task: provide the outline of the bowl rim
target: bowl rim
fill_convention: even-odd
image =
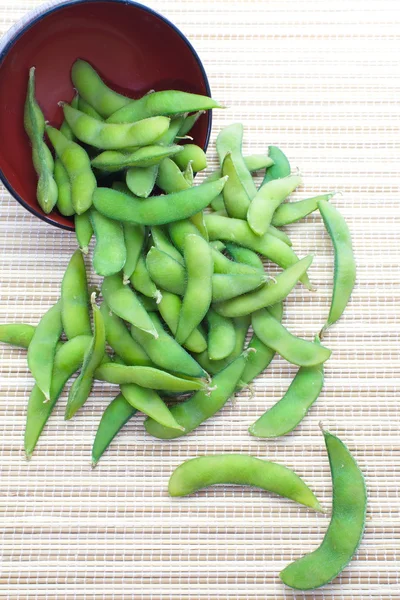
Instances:
[[[42,5],[30,11],[20,19],[5,33],[0,41],[0,66],[9,52],[22,35],[38,22],[47,16],[63,8],[74,5],[94,3],[98,1],[117,4],[130,5],[140,9],[160,19],[176,32],[189,49],[198,65],[205,85],[207,94],[211,97],[211,90],[208,78],[205,69],[197,52],[189,40],[176,25],[162,14],[151,8],[134,0],[66,0],[61,3],[57,0],[52,1]],[[75,231],[74,225],[65,225],[52,218],[48,215],[40,213],[37,209],[26,202],[15,190],[8,180],[0,166],[0,179],[7,190],[14,198],[21,205],[28,211],[43,221],[56,227],[69,231]],[[210,139],[212,127],[212,109],[208,113],[208,122],[204,147],[204,151],[207,150]]]

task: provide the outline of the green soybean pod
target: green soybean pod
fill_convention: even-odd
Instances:
[[[76,138],[82,142],[99,149],[104,150],[118,150],[150,145],[154,143],[168,129],[170,120],[166,117],[162,116],[158,116],[133,123],[117,124],[110,124],[106,122],[98,120],[74,108],[67,104],[63,104],[63,109],[65,118]]]
[[[87,335],[92,335],[89,311],[89,299],[85,266],[82,254],[80,250],[76,250],[72,256],[63,277],[61,288],[61,313],[63,329],[67,338],[70,339],[76,336]]]
[[[108,120],[109,123],[132,123],[156,115],[174,115],[182,113],[195,112],[201,110],[208,110],[221,107],[218,103],[209,97],[175,90],[166,90],[148,94],[137,100],[133,100],[126,106],[114,113]]]
[[[177,164],[171,158],[166,158],[160,163],[157,175],[157,186],[167,194],[179,192],[190,188],[191,184],[187,180]]]
[[[98,188],[93,196],[93,201],[97,210],[110,218],[124,222],[129,222],[147,225],[161,225],[187,218],[199,212],[209,205],[213,198],[220,193],[225,183],[225,177],[218,181],[193,187],[183,191],[163,196],[151,196],[144,202],[140,199],[133,196],[129,196],[116,190],[105,188]]]
[[[62,332],[61,306],[61,302],[59,301],[47,311],[40,321],[36,328],[28,349],[27,359],[29,368],[39,388],[44,394],[46,401],[49,401],[52,375],[56,347]]]
[[[271,224],[268,228],[268,234],[276,237],[282,241],[289,246],[292,246],[292,243],[288,235],[283,231],[279,229],[272,225]]]
[[[177,141],[177,136],[179,135],[179,131],[185,119],[184,115],[177,115],[171,117],[170,124],[168,130],[161,136],[157,140],[157,145],[164,146],[169,146]]]
[[[175,155],[183,150],[182,146],[173,144],[168,146],[161,146],[157,144],[134,149],[133,151],[125,149],[121,151],[115,150],[107,150],[101,153],[92,160],[92,166],[102,171],[111,172],[116,172],[131,167],[135,167],[146,168],[156,166],[166,157]]]
[[[266,233],[270,225],[275,211],[279,206],[298,186],[302,184],[302,178],[297,175],[290,175],[290,176],[265,183],[259,190],[249,206],[247,213],[247,220],[252,231],[257,235],[261,236]]]
[[[186,236],[191,234],[194,235],[199,235],[199,231],[196,226],[192,223],[190,219],[182,219],[169,224],[168,229],[171,239],[173,243],[178,250],[183,253],[184,245]]]
[[[211,249],[208,243],[200,235],[189,235],[185,237],[184,252],[184,256],[187,273],[187,283],[184,295],[177,329],[175,337],[178,343],[184,343],[189,336],[193,331],[201,322],[207,313],[212,300],[212,287],[213,261]]]
[[[130,167],[126,173],[126,184],[130,191],[136,196],[142,198],[148,198],[152,191],[153,191],[157,176],[158,168],[158,164],[153,166],[145,167]]]
[[[292,431],[303,419],[320,394],[324,383],[324,368],[322,364],[311,367],[301,367],[283,397],[260,417],[249,429],[249,433],[255,437],[268,438],[274,438],[282,436]]]
[[[269,146],[269,155],[272,160],[274,164],[270,167],[267,170],[262,183],[262,186],[270,181],[281,178],[289,176],[291,172],[290,164],[287,158],[283,152],[278,147],[274,146]]]
[[[97,274],[106,277],[120,272],[125,264],[126,260],[126,250],[124,234],[121,224],[106,217],[95,210],[91,208],[90,217],[96,240],[96,244],[93,253],[93,268]]]
[[[306,199],[293,202],[287,202],[280,205],[275,212],[272,219],[272,225],[278,227],[284,226],[298,221],[304,218],[313,212],[318,209],[318,201],[323,200],[328,201],[336,194],[332,193],[321,195]]]
[[[79,96],[92,106],[102,117],[106,118],[124,106],[130,103],[132,100],[112,90],[106,85],[98,74],[90,64],[83,60],[77,59],[72,67],[71,76],[74,87],[78,90]]]
[[[185,496],[212,485],[221,484],[232,484],[248,486],[259,488],[289,499],[320,512],[323,511],[315,495],[300,477],[293,471],[282,465],[243,454],[220,454],[222,455],[203,456],[188,460],[181,464],[172,474],[169,481],[168,490],[171,496]]]
[[[243,372],[239,386],[240,389],[248,385],[259,375],[268,368],[275,355],[275,351],[267,346],[258,338],[256,334],[253,334],[247,349],[250,350],[244,371]],[[281,301],[275,305],[268,308],[274,318],[280,322],[282,321],[283,311],[283,306]]]
[[[292,335],[283,325],[270,314],[268,310],[263,309],[256,312],[252,315],[252,325],[255,333],[260,340],[266,345],[277,352],[290,363],[305,367],[309,367],[322,364],[330,357],[331,351],[323,346]]]
[[[321,545],[315,550],[287,566],[280,574],[281,581],[294,589],[309,590],[320,587],[333,580],[347,566],[357,549],[362,539],[365,526],[367,505],[367,496],[364,478],[354,458],[340,439],[326,431],[323,431],[326,446],[328,454],[332,479],[333,496],[332,513],[330,524]]]
[[[71,101],[71,105],[73,108],[77,108],[82,112],[98,120],[103,120],[103,118],[100,114],[100,113],[96,111],[94,107],[83,98],[78,96],[78,101],[77,105],[74,105]]]
[[[132,383],[145,388],[175,392],[180,393],[196,390],[208,389],[207,383],[204,379],[194,378],[190,379],[182,378],[154,367],[108,363],[100,366],[96,369],[95,378],[112,384],[123,385]]]
[[[169,238],[167,231],[160,226],[152,226],[151,229],[151,235],[153,243],[156,248],[169,255],[183,266],[185,266],[184,260],[182,255],[174,246]]]
[[[210,241],[219,240],[225,241],[239,245],[254,251],[268,258],[282,268],[285,269],[297,262],[298,258],[294,251],[286,244],[276,237],[267,233],[262,236],[255,235],[245,221],[238,219],[234,219],[216,215],[217,214],[206,214],[205,219]],[[308,289],[313,290],[306,272],[301,278],[301,281]]]
[[[104,278],[102,285],[102,293],[105,301],[110,308],[116,315],[140,329],[146,332],[151,336],[157,337],[157,333],[150,317],[141,303],[134,291],[124,284],[121,276],[118,274]]]
[[[75,215],[74,220],[75,228],[75,232],[78,243],[80,249],[83,254],[88,254],[89,249],[89,245],[93,234],[93,229],[92,224],[90,218],[89,211],[88,211],[80,215]]]
[[[151,389],[143,388],[135,384],[126,384],[121,386],[121,391],[126,400],[135,408],[153,419],[163,427],[166,427],[175,431],[181,431],[182,427],[176,421],[171,411],[156,392]]]
[[[152,362],[141,346],[133,339],[123,321],[116,315],[112,313],[104,301],[99,309],[104,319],[106,340],[115,353],[128,365],[152,366]]]
[[[70,178],[69,180],[68,174],[60,159],[56,158],[54,162],[54,179],[58,189],[57,206],[60,213],[65,216],[71,216],[75,214],[75,210],[72,203]]]
[[[334,274],[333,291],[329,315],[327,320],[321,331],[321,335],[329,327],[340,319],[348,303],[355,284],[356,276],[356,266],[350,231],[343,217],[337,209],[327,201],[318,201],[318,206],[326,228],[334,246],[334,253],[335,259]]]
[[[250,275],[254,275],[261,272],[264,273],[263,268],[262,262],[260,260],[261,267],[255,268],[247,264],[233,261],[219,251],[214,248],[211,242],[212,253],[214,264],[214,274],[229,274]]]
[[[122,394],[118,394],[111,402],[104,411],[99,424],[93,444],[92,451],[92,467],[94,468],[115,437],[122,428],[138,411],[124,398]]]
[[[225,207],[223,194],[222,193],[215,197],[211,203],[211,208],[215,211],[225,211]]]
[[[243,297],[244,294],[258,289],[271,278],[260,271],[253,274],[214,274],[212,277],[212,301],[217,305],[220,303],[226,302],[234,298]]]
[[[229,356],[234,349],[236,338],[234,325],[233,321],[225,317],[221,316],[211,309],[207,312],[208,334],[208,352],[210,360],[220,360]]]
[[[247,248],[242,247],[232,243],[226,243],[226,249],[227,253],[238,263],[250,266],[257,269],[263,269],[264,267],[262,261],[257,253]]]
[[[187,167],[190,162],[191,166],[194,172],[198,172],[204,170],[207,166],[207,160],[206,155],[202,148],[194,144],[188,144],[183,145],[183,151],[175,155],[173,159],[181,170],[184,171]]]
[[[224,187],[223,192],[224,207],[228,215],[233,218],[245,219],[250,205],[250,199],[246,189],[240,178],[230,151],[228,152],[225,157],[222,164],[222,175],[229,177]]]
[[[145,260],[143,255],[140,255],[136,265],[135,271],[133,273],[130,280],[134,288],[145,296],[155,299],[158,304],[162,296],[162,295],[151,278],[147,269]]]
[[[125,223],[123,226],[124,237],[126,250],[126,260],[123,269],[123,283],[127,285],[135,269],[143,247],[145,239],[145,228],[140,225]]]
[[[78,144],[68,139],[59,131],[47,125],[46,131],[58,157],[61,161],[68,175],[71,186],[71,199],[74,209],[77,214],[81,214],[88,210],[92,204],[93,193],[97,185],[96,179],[92,171],[89,157],[86,151]]]
[[[165,331],[159,317],[154,313],[150,313],[150,318],[158,336],[156,339],[143,331],[135,327],[131,328],[132,337],[142,346],[144,350],[155,365],[164,370],[172,372],[187,377],[191,377],[200,378],[206,376],[205,372],[192,356]]]
[[[32,325],[19,323],[13,324],[0,324],[0,342],[15,346],[21,348],[28,348],[36,329],[36,327]]]
[[[189,115],[185,117],[181,126],[177,134],[178,137],[182,137],[187,135],[201,116],[207,112],[204,110],[200,110],[190,115]]]
[[[146,258],[146,264],[150,277],[161,290],[166,291],[183,296],[186,286],[186,271],[183,265],[169,255],[155,247],[152,247],[149,251]]]
[[[84,356],[88,349],[92,340],[91,336],[81,335],[83,336],[77,336],[63,344],[57,351],[55,357],[50,393],[50,401],[46,402],[45,397],[37,385],[34,386],[31,393],[28,401],[24,441],[24,447],[27,459],[31,457],[43,429],[66,383],[76,370],[81,366]]]
[[[216,240],[209,243],[212,249],[217,251],[220,253],[222,253],[225,249],[225,244],[221,241]]]
[[[239,123],[235,123],[221,130],[216,139],[216,146],[220,164],[223,164],[226,155],[230,152],[234,163],[237,174],[241,182],[245,189],[250,200],[255,196],[257,191],[253,179],[242,155],[243,125]]]
[[[173,335],[175,335],[177,329],[182,302],[178,295],[163,290],[161,300],[158,305],[158,309],[163,319],[168,326]],[[204,351],[207,347],[207,340],[199,328],[196,328],[187,339],[183,345],[191,352],[195,352],[199,353]]]
[[[246,361],[246,352],[240,356],[214,377],[211,383],[211,393],[200,391],[186,401],[171,407],[171,412],[178,423],[182,426],[183,430],[180,432],[170,428],[162,426],[153,419],[145,419],[145,428],[148,433],[154,437],[161,439],[173,439],[187,434],[195,429],[221,409],[226,403],[234,392],[239,381]]]
[[[37,199],[40,206],[45,213],[50,213],[57,201],[58,197],[58,188],[53,176],[54,166],[54,161],[50,151],[43,138],[45,129],[45,119],[35,97],[35,67],[32,67],[29,72],[28,86],[26,99],[24,109],[24,127],[26,132],[30,139],[32,146],[32,159],[35,170],[38,176],[37,195]]]
[[[244,159],[246,165],[250,172],[254,172],[266,168],[273,166],[274,162],[271,156],[263,154],[255,154],[253,155],[245,156]]]
[[[258,310],[275,304],[285,299],[300,279],[302,274],[308,269],[312,262],[313,256],[307,256],[276,276],[275,280],[270,280],[258,289],[238,297],[219,303],[214,306],[215,310],[221,315],[227,317],[236,317],[250,314]]]
[[[92,294],[92,307],[94,324],[92,341],[84,357],[81,373],[74,382],[69,392],[65,414],[65,419],[68,420],[72,418],[79,408],[81,408],[86,401],[90,393],[93,383],[94,374],[97,368],[101,364],[105,351],[105,328],[102,315],[95,303],[95,294]]]

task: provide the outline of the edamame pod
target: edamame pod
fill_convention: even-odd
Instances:
[[[46,131],[57,155],[60,159],[67,172],[71,186],[71,200],[75,211],[78,215],[83,213],[89,209],[92,204],[93,193],[97,185],[96,179],[92,171],[90,163],[90,159],[86,151],[78,144],[65,138],[62,133],[53,127],[47,126]]]
[[[263,266],[261,261],[259,262],[259,266],[255,268],[244,263],[240,262],[236,262],[231,260],[219,251],[212,247],[212,253],[214,264],[214,273],[225,274],[253,275],[259,274],[261,270],[263,274]]]
[[[82,142],[103,150],[120,150],[125,148],[145,146],[151,145],[162,135],[168,130],[170,120],[166,117],[162,116],[158,116],[143,120],[136,123],[112,124],[95,119],[64,103],[63,108],[65,118],[74,134],[76,138]]]
[[[50,390],[56,347],[62,332],[61,307],[61,302],[59,301],[47,311],[40,321],[36,328],[28,349],[27,359],[29,368],[39,388],[44,395],[47,402],[50,397]]]
[[[162,146],[158,145],[153,145],[140,148],[132,152],[113,150],[107,150],[101,153],[92,160],[92,166],[103,171],[110,172],[116,172],[131,167],[140,167],[142,168],[154,166],[161,162],[164,158],[175,155],[183,151],[183,147],[179,145]]]
[[[221,409],[235,391],[237,384],[240,379],[246,360],[246,353],[243,353],[223,370],[214,377],[210,385],[213,390],[208,396],[205,391],[200,391],[186,401],[171,407],[171,412],[175,419],[184,429],[180,432],[170,428],[164,427],[152,419],[146,419],[145,424],[145,428],[148,433],[154,437],[161,439],[173,439],[184,435],[191,432]]]
[[[212,300],[212,289],[213,261],[211,249],[208,243],[200,235],[189,235],[185,237],[184,252],[184,257],[187,273],[187,282],[182,304],[178,325],[175,337],[178,343],[183,344],[193,331],[201,322],[207,313]]]
[[[298,221],[304,218],[313,212],[318,209],[318,201],[323,200],[329,201],[335,194],[334,193],[330,193],[294,202],[287,202],[280,205],[275,212],[272,219],[272,225],[278,227],[287,225]]]
[[[135,408],[150,417],[161,426],[170,428],[174,431],[181,431],[182,427],[177,423],[171,412],[157,393],[153,390],[141,387],[135,384],[126,384],[121,386],[121,391],[126,400]]]
[[[89,249],[89,245],[93,234],[93,228],[90,220],[89,211],[88,211],[80,215],[75,215],[74,221],[75,225],[75,232],[78,243],[80,249],[83,254],[88,254]]]
[[[94,108],[102,117],[106,118],[124,106],[132,102],[132,100],[110,89],[103,81],[91,65],[86,61],[79,59],[75,61],[72,68],[71,75],[72,81],[80,96]]]
[[[145,229],[143,226],[134,224],[124,223],[123,226],[124,236],[126,251],[126,261],[123,268],[123,283],[127,285],[135,269],[143,247],[145,239]]]
[[[249,429],[249,433],[255,437],[266,438],[274,438],[282,436],[293,430],[303,419],[310,408],[319,396],[323,386],[324,380],[324,368],[322,364],[311,367],[301,367],[283,397],[260,417]]]
[[[204,110],[199,110],[193,114],[185,117],[183,122],[179,130],[177,135],[178,137],[182,137],[189,133],[197,121],[202,115],[206,113],[206,111]]]
[[[158,305],[158,309],[163,319],[168,326],[173,335],[175,335],[177,329],[182,302],[178,295],[165,291],[163,291],[161,300]],[[185,342],[184,345],[190,352],[201,352],[205,350],[207,346],[207,342],[203,334],[199,328],[196,328],[190,335]]]
[[[239,297],[242,298],[245,293],[255,290],[261,286],[270,279],[264,272],[257,271],[253,274],[214,274],[212,277],[212,299],[213,303],[219,303],[226,302],[231,299]]]
[[[143,349],[133,338],[122,320],[116,315],[112,313],[106,303],[103,302],[100,309],[104,321],[106,340],[117,355],[128,365],[152,366],[152,362]]]
[[[105,410],[102,416],[97,430],[92,449],[92,466],[94,468],[115,437],[122,428],[138,411],[124,398],[122,394],[118,394],[112,401]]]
[[[217,182],[195,186],[183,191],[163,196],[150,196],[144,203],[141,199],[107,188],[98,188],[94,194],[93,201],[97,210],[110,218],[125,222],[129,222],[147,225],[161,225],[189,217],[204,209],[211,201],[222,190],[225,183],[225,178],[221,178]]]
[[[90,210],[90,218],[96,239],[96,244],[93,253],[93,268],[97,274],[106,277],[120,272],[125,264],[126,260],[126,250],[124,234],[121,224],[113,220],[109,219],[94,209]]]
[[[102,293],[105,301],[110,308],[116,315],[140,329],[146,332],[151,336],[157,337],[157,333],[152,322],[150,317],[147,313],[137,296],[129,287],[124,285],[120,275],[118,274],[104,278],[102,285]]]
[[[44,395],[36,384],[33,388],[29,398],[27,410],[24,443],[25,452],[28,459],[31,457],[41,433],[66,383],[73,374],[81,365],[92,340],[91,336],[81,335],[83,336],[77,336],[63,344],[56,353],[54,364],[50,393],[50,401],[46,403]]]
[[[76,106],[71,102],[71,106],[73,106],[73,108],[77,108],[82,112],[98,120],[103,120],[103,117],[83,98],[78,96],[79,100]]]
[[[193,171],[196,173],[203,170],[207,167],[207,160],[206,155],[202,148],[194,144],[188,144],[181,146],[182,150],[179,154],[175,154],[173,160],[183,172],[188,166],[190,164]]]
[[[217,214],[206,214],[205,220],[210,240],[221,240],[231,242],[249,249],[261,254],[284,269],[298,262],[298,257],[289,246],[277,238],[267,233],[262,236],[255,235],[245,221],[238,219],[234,219],[216,215]],[[302,283],[309,289],[313,289],[305,272],[301,278]]]
[[[323,432],[329,459],[332,479],[333,495],[332,514],[330,524],[320,547],[287,566],[280,574],[281,581],[292,588],[303,590],[311,590],[322,586],[331,581],[347,566],[357,549],[361,541],[365,526],[367,503],[367,498],[364,478],[354,458],[340,439],[326,431]]]
[[[54,179],[58,189],[57,206],[60,213],[65,216],[71,216],[75,214],[75,210],[72,203],[71,192],[71,186],[67,171],[59,158],[56,158],[54,165]]]
[[[4,324],[0,325],[0,342],[12,345],[21,348],[28,348],[31,341],[35,332],[36,327],[32,325],[19,323],[13,324]]]
[[[169,255],[155,247],[152,247],[149,251],[146,258],[146,264],[150,277],[159,288],[166,291],[183,296],[186,286],[186,272],[184,266]]]
[[[179,192],[190,188],[191,186],[178,166],[171,158],[166,158],[160,163],[157,175],[157,186],[167,194]]]
[[[351,235],[348,227],[343,217],[337,209],[331,204],[325,200],[319,200],[318,206],[326,228],[334,246],[335,260],[333,291],[329,315],[327,320],[321,331],[321,335],[329,327],[340,319],[348,303],[355,284],[356,276],[356,265],[352,245]]]
[[[95,374],[95,378],[110,383],[120,385],[129,384],[133,383],[142,387],[157,390],[162,390],[180,393],[195,390],[208,390],[206,381],[202,379],[186,379],[178,377],[167,372],[153,367],[143,366],[129,366],[112,363],[108,363],[97,368]]]
[[[148,198],[153,191],[156,180],[158,169],[158,165],[147,167],[130,167],[126,174],[126,184],[131,193],[140,198]]]
[[[257,191],[250,172],[242,155],[243,125],[239,123],[235,123],[221,130],[216,139],[216,147],[220,163],[222,165],[226,155],[230,152],[238,176],[250,200],[252,200],[256,194]]]
[[[263,489],[289,499],[318,511],[322,511],[320,504],[312,491],[295,472],[282,465],[243,454],[220,454],[222,455],[204,456],[188,460],[181,464],[172,474],[169,481],[168,490],[171,496],[185,496],[212,485],[221,484],[234,484],[254,487]]]
[[[35,98],[35,67],[32,67],[29,72],[29,76],[27,93],[24,110],[24,124],[25,130],[29,137],[32,145],[32,158],[34,167],[38,176],[37,195],[37,199],[40,206],[45,213],[50,213],[57,201],[58,197],[58,188],[53,176],[54,166],[54,161],[50,151],[43,138],[45,129],[45,118]]]
[[[257,193],[249,206],[247,213],[247,220],[250,227],[255,234],[261,236],[266,233],[271,223],[274,213],[279,206],[298,186],[302,184],[301,176],[293,175],[287,177],[271,181],[263,185]]]
[[[219,104],[209,97],[175,90],[167,90],[157,92],[144,96],[138,100],[134,100],[108,118],[108,123],[131,123],[157,115],[175,115],[181,113],[196,112],[200,110],[210,110],[214,108],[222,108]]]
[[[313,257],[307,256],[276,276],[276,278],[265,283],[261,288],[238,297],[215,305],[214,307],[218,314],[227,317],[235,317],[249,314],[265,307],[273,305],[285,299],[312,263]]]
[[[151,234],[153,243],[156,248],[169,255],[173,258],[183,266],[185,266],[183,257],[179,251],[175,247],[170,240],[166,231],[162,227],[158,226],[152,226],[151,229]]]
[[[136,327],[132,327],[131,332],[132,336],[143,348],[154,364],[162,369],[188,377],[203,377],[207,374],[196,361],[196,360],[165,331],[158,317],[155,313],[150,313],[149,316],[157,334],[157,339],[144,332]]]
[[[234,325],[233,321],[225,317],[221,316],[211,309],[207,312],[208,334],[208,353],[210,360],[221,360],[229,356],[234,349],[236,337]]]
[[[269,155],[257,154],[246,156],[245,155],[244,160],[246,165],[250,172],[258,171],[262,169],[271,167],[274,163],[273,159]]]
[[[245,187],[242,183],[234,163],[231,152],[228,152],[226,155],[222,164],[222,175],[229,177],[224,187],[223,192],[224,207],[227,213],[227,215],[233,218],[245,219],[250,205],[250,199]]]
[[[85,335],[92,335],[88,305],[89,301],[86,272],[84,261],[80,250],[76,250],[72,256],[66,270],[62,281],[61,290],[61,311],[63,329],[68,339],[78,336]]]
[[[277,320],[265,308],[256,312],[252,316],[252,324],[254,331],[257,336],[264,344],[277,352],[290,363],[305,367],[309,367],[322,364],[330,357],[331,351],[323,346],[300,338],[293,335]]]
[[[262,261],[257,253],[247,248],[242,247],[231,243],[226,243],[226,249],[227,253],[238,263],[250,266],[257,269],[264,269]]]
[[[84,357],[81,373],[71,387],[68,398],[65,414],[65,420],[71,419],[74,415],[83,405],[86,401],[90,393],[93,383],[94,374],[98,366],[100,365],[105,353],[105,329],[102,315],[95,303],[95,294],[92,294],[92,306],[94,322],[93,336],[92,341]]]
[[[155,284],[150,277],[149,273],[147,269],[145,260],[143,254],[138,259],[135,270],[133,274],[130,279],[134,289],[141,293],[145,296],[155,299],[158,304],[162,297],[161,292],[157,288]]]
[[[275,351],[267,346],[258,338],[256,334],[253,334],[247,349],[250,350],[246,364],[241,379],[239,386],[241,388],[248,385],[259,375],[267,369],[275,355]],[[281,301],[273,306],[269,307],[269,311],[275,319],[277,319],[281,323],[283,314],[283,305]]]
[[[287,158],[283,152],[278,147],[274,146],[269,146],[269,157],[273,160],[274,164],[267,169],[264,179],[261,185],[262,186],[270,181],[281,178],[289,176],[291,172],[290,164]]]

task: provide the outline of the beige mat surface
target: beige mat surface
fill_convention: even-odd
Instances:
[[[334,200],[348,220],[353,235],[358,267],[357,287],[343,319],[325,338],[334,353],[326,368],[326,385],[321,397],[304,422],[293,434],[271,442],[250,438],[246,428],[284,393],[296,369],[277,357],[266,375],[254,382],[255,397],[243,392],[214,418],[185,439],[163,444],[144,435],[141,416],[134,418],[113,443],[95,471],[90,468],[91,443],[102,412],[115,390],[99,384],[80,415],[67,424],[62,419],[65,397],[61,398],[31,461],[26,463],[22,450],[26,403],[32,383],[23,351],[0,347],[0,598],[20,599],[251,600],[279,600],[297,598],[333,600],[398,600],[400,596],[399,561],[400,528],[399,507],[399,396],[400,205],[399,184],[400,11],[397,0],[178,0],[154,0],[148,3],[177,24],[193,43],[205,64],[214,96],[230,108],[214,115],[213,141],[221,126],[240,120],[246,125],[245,151],[263,152],[270,143],[281,146],[304,175],[305,185],[297,195],[298,199],[328,190],[343,190]],[[185,499],[169,499],[166,487],[171,470],[185,459],[206,453],[244,452],[282,462],[302,475],[328,507],[331,500],[329,468],[318,424],[320,420],[350,446],[366,476],[369,495],[368,522],[362,546],[351,564],[334,583],[312,593],[296,593],[282,585],[277,574],[291,560],[319,545],[330,519],[263,492],[238,488],[214,488]],[[36,322],[48,306],[57,299],[62,275],[75,245],[74,236],[38,221],[0,188],[0,321]],[[299,287],[286,304],[285,322],[294,333],[310,338],[321,327],[328,309],[332,278],[332,250],[318,216],[288,228],[298,254],[316,253],[311,275],[318,292],[309,295]],[[0,0],[0,34],[41,2],[33,0]],[[216,162],[213,144],[209,152],[211,168]]]

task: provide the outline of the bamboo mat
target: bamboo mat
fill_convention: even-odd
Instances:
[[[65,395],[61,398],[31,461],[26,463],[22,452],[25,411],[32,380],[26,366],[26,352],[0,347],[0,516],[1,550],[0,597],[14,599],[256,600],[310,599],[337,600],[399,599],[399,450],[400,446],[398,396],[400,377],[399,332],[400,269],[399,140],[399,28],[400,14],[398,0],[202,0],[154,0],[148,3],[177,24],[193,43],[205,64],[214,97],[231,108],[214,114],[213,142],[221,126],[240,120],[246,125],[245,152],[264,152],[269,144],[279,145],[304,175],[305,186],[297,194],[298,199],[339,188],[344,194],[333,199],[351,225],[358,267],[358,283],[344,318],[325,338],[333,354],[326,367],[326,389],[301,426],[292,434],[274,442],[249,437],[246,428],[284,393],[297,369],[278,358],[254,386],[255,396],[243,392],[219,414],[186,438],[164,443],[145,436],[140,415],[129,422],[93,472],[90,467],[91,443],[103,409],[117,391],[105,385],[97,385],[91,398],[73,422],[63,422]],[[328,508],[331,500],[329,467],[318,425],[319,420],[349,445],[366,477],[369,495],[367,528],[361,548],[349,567],[331,584],[310,594],[296,593],[282,585],[277,574],[290,561],[319,545],[330,519],[258,490],[218,487],[184,499],[170,499],[166,493],[169,475],[184,459],[206,453],[243,452],[285,463],[303,476]],[[0,321],[35,322],[58,297],[62,275],[76,243],[73,235],[39,222],[0,189]],[[332,248],[318,215],[287,229],[299,254],[316,253],[310,275],[318,290],[313,295],[298,287],[286,303],[285,322],[292,332],[310,338],[320,328],[327,314],[332,282]],[[33,0],[0,0],[0,33],[41,2]],[[214,144],[209,150],[210,168],[216,164]]]

